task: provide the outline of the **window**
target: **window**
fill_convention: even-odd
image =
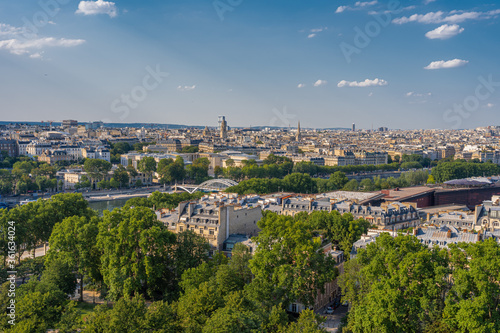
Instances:
[[[209,232],[210,235],[214,235],[214,230],[212,229],[210,229]]]
[[[297,313],[297,304],[292,304],[292,312]]]
[[[182,232],[183,232],[183,227],[179,227],[179,231]]]
[[[203,234],[203,229],[200,229],[199,232],[201,234]]]

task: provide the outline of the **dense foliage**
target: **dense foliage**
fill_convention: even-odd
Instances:
[[[473,244],[449,244],[450,251],[437,248],[430,249],[413,236],[399,236],[395,238],[383,233],[374,243],[368,245],[366,250],[361,249],[355,259],[346,263],[345,272],[340,279],[340,283],[345,292],[345,300],[349,301],[351,309],[344,332],[498,332],[500,328],[500,246],[492,239]]]
[[[338,190],[353,191],[374,191],[399,187],[404,187],[425,184],[429,177],[429,172],[420,170],[418,171],[403,172],[399,178],[390,177],[386,179],[382,179],[379,177],[367,178],[358,183],[355,179],[349,181],[346,175],[342,172],[338,171],[330,175],[330,179],[312,178],[308,173],[294,173],[286,176],[282,179],[274,178],[270,179],[264,178],[255,178],[242,181],[238,185],[225,190],[228,192],[242,194],[266,194],[281,191],[307,194],[314,193],[321,193]]]
[[[455,179],[459,179],[471,177],[479,177],[496,175],[500,175],[500,166],[496,164],[489,162],[483,163],[479,163],[476,161],[465,162],[465,161],[458,160],[456,161],[442,162],[432,169],[432,174],[436,182],[441,183],[451,180]]]
[[[322,253],[323,240],[331,225],[319,223],[317,218],[301,214],[294,218],[267,214],[258,225],[264,230],[255,240],[259,245],[253,258],[247,246],[238,243],[234,248],[230,259],[216,253],[212,260],[208,260],[209,245],[206,240],[190,231],[174,234],[158,221],[150,205],[171,206],[181,198],[181,194],[173,196],[157,193],[139,204],[130,203],[123,208],[105,212],[103,217],[99,217],[79,194],[59,195],[50,200],[39,201],[7,211],[1,210],[2,222],[14,220],[20,232],[16,242],[30,244],[27,249],[50,239],[50,249],[45,258],[29,259],[20,263],[17,268],[30,281],[18,289],[16,301],[16,326],[8,324],[7,307],[2,305],[0,327],[7,332],[44,332],[48,329],[57,329],[61,332],[145,332],[304,332],[319,333],[321,320],[309,311],[304,311],[297,321],[284,310],[290,302],[312,303],[318,290],[337,276],[338,272],[330,257]],[[96,308],[82,321],[81,309],[68,299],[68,294],[74,294],[78,279],[81,289],[91,287],[100,289],[101,295],[114,302],[113,308],[101,306]],[[5,306],[9,301],[9,282],[5,282],[0,289],[0,303]],[[345,227],[351,231],[353,220],[347,217]],[[9,240],[5,231],[2,239]]]

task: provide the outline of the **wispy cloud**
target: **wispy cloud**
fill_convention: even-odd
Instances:
[[[406,92],[406,97],[425,97],[430,96],[433,94],[431,93],[424,93],[426,94],[413,92],[408,92],[407,94]]]
[[[423,1],[424,5],[427,5],[431,3],[437,1],[435,0],[425,0]]]
[[[326,27],[322,27],[320,28],[310,29],[307,37],[309,38],[313,38],[317,36],[318,36],[319,33],[324,32],[322,31],[329,29]],[[304,30],[301,31],[304,32]]]
[[[440,40],[448,39],[457,35],[463,32],[465,29],[456,24],[452,25],[445,24],[431,31],[427,32],[425,36],[430,39],[442,39]]]
[[[359,1],[354,4],[354,6],[340,6],[336,9],[335,13],[341,13],[347,10],[358,10],[378,4],[378,1],[374,0],[376,1],[369,1],[363,2]]]
[[[326,85],[328,82],[325,80],[318,80],[314,83],[314,87],[318,87],[324,85]]]
[[[380,79],[376,78],[372,80],[368,79],[365,80],[360,82],[356,81],[348,81],[344,80],[340,81],[337,85],[339,88],[346,87],[363,87],[380,86],[384,86],[388,84],[388,82],[382,79]]]
[[[408,17],[404,16],[404,17],[394,19],[392,23],[399,24],[403,24],[413,22],[428,24],[450,23],[453,24],[461,23],[468,20],[481,20],[490,19],[496,17],[500,14],[500,10],[493,10],[488,12],[464,11],[452,11],[448,13],[442,12],[444,11],[431,12],[424,14],[415,14]]]
[[[35,52],[35,50],[40,50],[46,47],[72,47],[80,45],[86,42],[85,40],[79,39],[71,39],[59,38],[47,37],[45,38],[40,38],[29,40],[9,39],[0,41],[0,50],[8,50],[11,54],[20,55],[29,55],[33,58],[41,58],[41,52]]]
[[[11,37],[19,35],[23,32],[23,28],[20,28],[12,26],[8,24],[0,23],[0,37]]]
[[[115,3],[113,2],[101,0],[96,1],[81,1],[78,6],[77,14],[89,15],[106,14],[112,17],[117,17],[117,9]]]
[[[440,69],[444,69],[460,67],[465,65],[470,61],[458,59],[452,59],[454,60],[445,61],[443,60],[431,62],[428,66],[424,67],[424,69],[431,70]]]
[[[303,88],[307,85],[301,83],[299,84],[298,84],[297,88]]]
[[[176,88],[180,91],[191,91],[195,89],[196,87],[196,85],[191,85],[193,86],[179,86]]]

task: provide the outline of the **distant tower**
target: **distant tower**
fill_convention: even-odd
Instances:
[[[298,126],[296,136],[296,140],[297,142],[301,140],[300,124],[300,120],[298,123]]]
[[[354,122],[352,125],[352,130],[353,132],[356,131],[355,124]]]
[[[222,139],[226,139],[227,137],[227,123],[225,119],[225,116],[219,116],[220,132],[220,138]]]

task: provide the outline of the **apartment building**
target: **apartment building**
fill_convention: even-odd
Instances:
[[[380,207],[374,206],[365,206],[350,200],[343,200],[331,199],[327,197],[321,197],[317,199],[313,197],[308,198],[298,197],[292,197],[282,200],[281,208],[273,208],[279,213],[285,215],[293,216],[298,213],[303,212],[311,213],[315,211],[324,211],[328,212],[337,211],[341,214],[349,213],[353,215],[355,219],[361,218],[365,219],[372,224],[384,229],[392,229],[397,230],[417,226],[420,222],[420,218],[417,212],[417,208],[415,203],[410,203],[390,202],[382,203]]]
[[[162,210],[157,212],[158,219],[164,223],[172,232],[179,233],[187,230],[191,230],[207,239],[212,248],[211,253],[224,250],[223,244],[228,239],[230,235],[236,234],[245,235],[249,237],[257,236],[259,229],[256,223],[262,218],[262,210],[260,206],[245,202],[244,200],[239,200],[237,196],[231,195],[210,195],[196,201],[189,201],[180,203],[177,209],[173,211]]]
[[[6,151],[10,157],[14,157],[18,156],[18,153],[17,144],[15,140],[10,140],[0,139],[0,151]]]

